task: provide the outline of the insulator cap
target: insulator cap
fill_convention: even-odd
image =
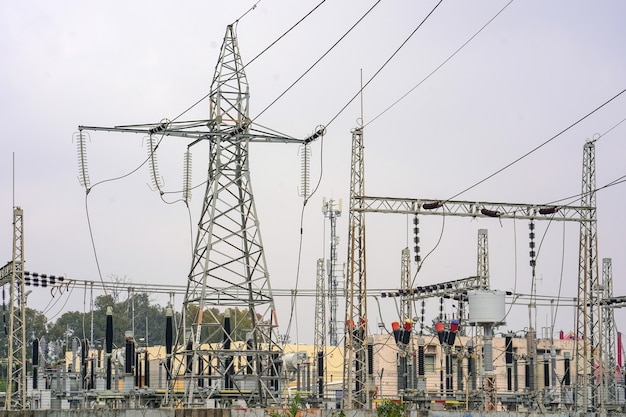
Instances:
[[[498,217],[502,214],[497,211],[491,210],[484,208],[482,208],[481,211],[482,214],[489,217]]]
[[[440,201],[436,201],[434,202],[428,203],[424,203],[421,207],[425,210],[431,210],[439,208],[444,204]]]
[[[560,208],[556,206],[552,206],[550,207],[544,207],[539,209],[539,214],[546,215],[555,214],[559,209]]]

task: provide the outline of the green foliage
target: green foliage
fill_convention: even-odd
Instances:
[[[388,399],[384,399],[379,405],[377,411],[377,417],[403,417],[406,413],[406,409],[405,405],[401,402],[395,402]]]
[[[331,417],[346,417],[346,414],[344,410],[342,409],[338,409],[340,410],[335,410],[331,411]]]
[[[297,417],[298,412],[303,408],[303,404],[304,402],[302,398],[299,393],[296,393],[294,397],[292,397],[288,407],[283,410],[271,410],[269,413],[269,417]],[[341,417],[345,417],[345,415]]]
[[[299,393],[296,393],[294,397],[291,400],[291,402],[287,410],[288,417],[296,417],[298,412],[302,407],[302,399]]]

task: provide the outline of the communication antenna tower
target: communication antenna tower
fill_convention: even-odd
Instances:
[[[173,364],[166,401],[169,405],[204,406],[209,398],[219,401],[244,400],[248,406],[265,406],[279,403],[281,377],[279,365],[282,349],[278,342],[277,320],[250,179],[249,162],[249,144],[257,142],[307,144],[324,134],[323,127],[305,139],[296,139],[253,128],[249,113],[249,87],[240,54],[234,25],[228,25],[209,94],[210,116],[208,120],[176,121],[106,128],[102,127],[79,126],[79,131],[94,130],[138,133],[162,136],[175,136],[192,139],[187,149],[203,141],[209,141],[209,158],[208,177],[187,285],[177,343],[173,356]],[[234,317],[237,310],[245,312],[246,319]],[[184,386],[184,396],[178,394]]]
[[[338,298],[339,281],[338,277],[340,270],[338,264],[337,247],[339,243],[339,238],[336,232],[336,223],[337,219],[341,214],[342,208],[341,199],[337,202],[332,199],[323,202],[322,211],[325,217],[329,219],[330,227],[330,257],[327,270],[328,278],[329,326],[329,345],[334,346],[338,346],[338,322],[337,318]]]

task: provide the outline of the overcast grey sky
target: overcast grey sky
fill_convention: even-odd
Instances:
[[[100,268],[105,281],[116,275],[138,283],[179,283],[184,286],[191,261],[191,236],[196,236],[183,203],[165,204],[151,188],[147,166],[128,177],[94,186],[87,200],[78,180],[78,161],[72,136],[78,125],[108,126],[152,122],[175,117],[207,94],[226,27],[256,2],[160,1],[40,1],[12,2],[0,1],[2,159],[0,163],[0,253],[10,261],[12,240],[13,154],[15,158],[15,203],[24,209],[26,270],[99,281],[86,215],[88,206]],[[556,135],[626,88],[626,55],[624,51],[626,2],[554,1],[515,1],[442,67],[427,77],[507,5],[507,1],[444,1],[364,91],[366,157],[366,195],[447,199],[479,181]],[[246,68],[251,93],[251,116],[260,124],[299,138],[332,121],[323,142],[314,143],[311,183],[322,182],[304,211],[302,258],[298,275],[298,252],[302,200],[298,195],[300,169],[297,145],[261,144],[250,146],[252,179],[272,288],[296,289],[314,289],[316,260],[328,254],[328,224],[321,213],[322,198],[344,199],[344,212],[338,221],[341,262],[346,259],[351,129],[357,126],[360,110],[358,99],[332,120],[359,88],[361,72],[367,82],[435,6],[435,1],[384,0],[277,103],[263,111],[327,51],[373,5],[373,1],[328,0],[300,25]],[[626,93],[523,160],[455,199],[543,204],[581,193],[582,148],[587,139],[608,131],[596,144],[597,186],[603,186],[626,173]],[[529,293],[528,222],[421,217],[422,257],[436,247],[417,276],[417,286],[475,275],[477,229],[488,228],[492,288]],[[368,288],[399,288],[401,249],[412,244],[411,219],[401,215],[366,215]],[[537,223],[538,241],[545,234],[537,263],[539,294],[557,295],[562,275],[561,295],[576,296],[578,253],[578,224]],[[316,5],[318,1],[263,0],[238,23],[238,40],[244,64],[251,60]],[[143,135],[91,132],[87,151],[91,184],[125,175],[141,165],[147,154]],[[614,295],[626,295],[624,245],[626,226],[623,213],[624,183],[597,193],[599,256],[613,258]],[[184,140],[168,137],[158,149],[159,167],[167,192],[182,188]],[[33,289],[28,305],[54,316],[68,309],[88,309],[82,288],[77,288],[68,296],[53,298],[45,289]],[[313,298],[298,298],[291,339],[312,343]],[[377,331],[375,323],[398,319],[393,301],[381,300],[382,319],[374,300],[369,300],[370,332]],[[206,150],[194,149],[194,185],[206,181]],[[526,305],[512,309],[508,327],[518,331],[529,325]],[[572,307],[558,308],[556,330],[574,330]],[[276,298],[282,334],[290,316],[290,298]],[[191,205],[192,224],[197,224],[204,189],[195,189]],[[205,100],[186,114],[186,119],[208,118],[208,104]],[[549,325],[550,307],[538,308],[537,328]],[[413,88],[409,95],[382,115],[385,110]],[[166,202],[176,201],[176,194],[165,194]]]

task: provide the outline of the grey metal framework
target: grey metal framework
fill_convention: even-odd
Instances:
[[[409,290],[412,286],[411,279],[411,252],[409,248],[404,248],[401,253],[401,300],[400,319],[402,324],[408,320],[413,320],[412,305],[412,301],[409,295]]]
[[[603,370],[603,360],[600,319],[601,315],[601,307],[602,291],[599,280],[597,252],[596,176],[595,163],[595,140],[590,140],[585,143],[583,150],[583,160],[581,204],[590,208],[584,214],[583,219],[580,223],[579,258],[578,271],[578,302],[576,322],[576,336],[579,341],[576,345],[576,353],[575,362],[578,373],[576,387],[576,404],[580,409],[591,411],[605,408],[604,396],[600,394],[603,390],[604,378],[596,378]]]
[[[329,345],[333,346],[337,346],[339,342],[338,335],[338,316],[337,318],[339,281],[338,277],[340,270],[338,263],[337,249],[339,241],[336,231],[337,218],[341,216],[341,207],[335,200],[331,199],[323,204],[322,210],[325,217],[329,219],[330,227],[330,257],[328,261],[328,266],[327,270],[328,274],[328,293],[329,315],[328,325]]]
[[[12,260],[0,269],[0,283],[3,288],[3,296],[8,286],[9,305],[2,309],[5,316],[8,309],[8,329],[7,324],[6,315],[3,320],[8,343],[7,376],[5,410],[18,410],[27,408],[26,391],[27,393],[26,376],[25,308],[26,303],[24,289],[24,235],[23,210],[19,207],[14,207],[13,214],[13,239]]]
[[[583,389],[590,380],[589,368],[592,362],[602,351],[598,337],[597,314],[592,311],[599,308],[599,297],[591,298],[592,288],[598,288],[597,279],[594,284],[593,262],[590,254],[596,255],[597,242],[595,238],[590,240],[587,236],[595,235],[595,199],[584,199],[581,206],[563,206],[530,204],[457,201],[434,199],[361,196],[355,195],[351,200],[351,212],[359,213],[374,213],[436,215],[477,218],[518,219],[579,222],[581,226],[581,251],[579,259],[579,275],[579,293],[577,309],[580,320],[577,329],[577,339],[582,340],[589,340],[589,343],[577,343],[578,357],[587,358],[585,370],[584,364],[575,368],[577,373],[577,398],[587,404],[587,390]],[[485,277],[476,277],[474,282],[471,277],[467,279],[414,288],[408,291],[415,293],[415,299],[434,296],[433,293],[440,293],[442,296],[452,294],[451,287],[458,283],[483,287]],[[593,164],[590,157],[586,156],[584,162],[585,172],[590,171]],[[592,329],[596,334],[595,338],[589,339],[585,336],[591,334],[591,330],[586,329]],[[589,355],[590,346],[595,346],[595,355]],[[584,188],[582,194],[589,197],[592,193]],[[399,296],[401,293],[392,293],[385,294]],[[597,386],[591,389],[592,394],[597,390]],[[595,370],[600,371],[596,360]],[[602,406],[594,403],[594,409]],[[344,382],[344,393],[348,386]],[[615,299],[616,304],[621,300]],[[582,324],[589,323],[587,327]]]
[[[607,371],[605,375],[607,391],[607,405],[612,408],[617,405],[620,400],[618,392],[619,386],[615,370],[617,369],[616,346],[616,325],[614,311],[614,307],[603,301],[612,299],[613,293],[612,258],[602,258],[602,283],[603,289],[602,312],[603,315],[602,320],[602,339],[604,351],[604,363]]]
[[[326,374],[324,365],[321,370],[318,359],[320,355],[325,365],[326,341],[326,305],[325,301],[326,299],[325,276],[324,259],[318,259],[317,263],[316,276],[315,305],[314,338],[314,360],[316,364],[316,369],[317,373],[315,379],[316,382],[313,389],[314,398],[321,400],[324,394],[323,390],[324,380]]]
[[[110,127],[79,126],[79,131],[91,130],[140,133],[151,135],[180,137],[191,140],[188,149],[204,140],[209,142],[208,179],[196,237],[183,307],[182,322],[179,326],[178,345],[174,352],[174,364],[166,401],[171,405],[204,406],[209,398],[228,403],[234,399],[243,399],[250,407],[277,404],[281,395],[279,361],[282,349],[278,342],[276,315],[250,179],[249,162],[249,143],[289,143],[306,145],[323,134],[322,127],[306,139],[298,139],[255,128],[249,116],[249,87],[240,54],[234,25],[228,25],[209,93],[210,119],[189,121],[164,121],[159,123]],[[247,320],[231,320],[227,317],[238,310],[246,312]]]
[[[477,262],[477,274],[481,279],[481,287],[485,289],[490,289],[489,257],[488,248],[488,233],[487,229],[478,229],[478,239]]]
[[[343,391],[342,404],[344,409],[361,409],[369,407],[367,371],[366,367],[368,363],[367,338],[367,292],[365,248],[365,225],[363,201],[358,197],[364,195],[364,146],[363,127],[352,129],[351,173],[350,180],[350,196],[348,244],[348,260],[345,290],[346,294],[346,303],[344,348]]]
[[[358,202],[355,206],[355,211],[377,213],[433,215],[441,215],[457,217],[469,217],[515,219],[542,219],[554,221],[590,222],[587,216],[588,212],[596,209],[589,206],[547,205],[469,201],[458,201],[427,198],[408,198],[365,196],[354,196]]]
[[[413,287],[406,290],[381,292],[380,295],[382,298],[389,297],[403,297],[408,296],[412,300],[421,300],[429,298],[438,297],[458,296],[461,299],[469,290],[487,289],[489,288],[484,286],[484,281],[483,277],[477,276],[470,277],[422,286]]]

